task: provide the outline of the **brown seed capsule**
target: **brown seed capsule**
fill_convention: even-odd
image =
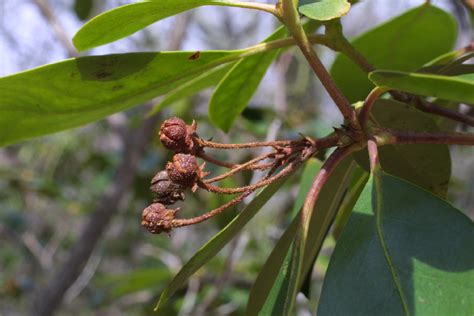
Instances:
[[[197,180],[200,170],[196,157],[192,155],[188,154],[175,154],[173,158],[172,162],[168,162],[166,166],[166,170],[170,179],[174,182],[185,187],[193,187]]]
[[[178,152],[189,152],[193,149],[193,144],[191,136],[192,132],[192,128],[185,123],[181,118],[174,117],[164,121],[161,126],[159,132],[160,140],[164,146],[168,149]]]
[[[147,229],[150,233],[157,234],[164,232],[169,233],[173,228],[172,224],[179,209],[168,209],[162,204],[158,203],[154,203],[149,206],[143,210],[142,216],[142,220],[141,225]]]
[[[161,170],[152,178],[150,190],[154,193],[154,197],[153,201],[168,205],[176,203],[179,200],[184,200],[184,192],[183,194],[184,187],[170,180],[170,179],[166,170]]]

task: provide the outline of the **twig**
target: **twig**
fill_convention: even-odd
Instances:
[[[67,52],[68,57],[74,57],[79,56],[77,52],[65,31],[63,27],[52,11],[47,1],[48,0],[34,0],[34,2],[40,10],[41,13],[47,21],[51,26],[56,37],[60,42]]]
[[[396,144],[437,144],[460,145],[474,145],[474,134],[468,133],[450,133],[422,132],[400,131],[383,128],[379,128],[375,130],[374,136],[377,138],[377,142],[379,145]]]
[[[350,125],[350,127],[356,131],[361,130],[356,113],[347,99],[341,92],[326,69],[325,68],[314,50],[300,22],[299,14],[296,8],[293,0],[282,0],[281,4],[283,11],[283,15],[282,19],[292,34],[297,44],[313,70],[339,109],[344,118]]]
[[[272,166],[272,163],[262,166],[256,165],[256,163],[263,160],[271,157],[275,155],[275,151],[270,153],[261,155],[255,158],[250,160],[243,164],[237,165],[232,169],[228,172],[218,176],[205,180],[204,179],[204,183],[208,184],[219,181],[233,175],[238,172],[245,169],[253,169],[257,167],[260,169],[265,167],[268,165],[269,167]]]
[[[290,163],[276,175],[270,177],[266,177],[254,184],[242,187],[234,188],[222,188],[206,183],[201,180],[198,180],[197,185],[202,188],[210,192],[222,194],[230,194],[245,193],[248,191],[254,191],[259,188],[268,185],[292,172],[299,164],[304,161],[296,159]]]
[[[209,141],[199,138],[193,138],[203,147],[218,149],[243,149],[248,148],[265,147],[288,146],[292,146],[303,145],[307,142],[304,140],[282,140],[278,141],[260,142],[254,142],[235,144],[230,144],[220,143]]]
[[[359,121],[362,127],[365,128],[369,118],[372,108],[375,103],[375,102],[386,90],[382,88],[376,87],[369,94],[364,102],[363,106],[358,115]]]

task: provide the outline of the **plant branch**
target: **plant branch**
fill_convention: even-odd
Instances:
[[[201,158],[206,161],[214,164],[217,165],[228,168],[234,168],[238,165],[237,164],[229,163],[219,160],[213,157],[208,155],[201,151],[196,154],[196,156]]]
[[[370,113],[375,102],[385,91],[386,93],[386,89],[378,87],[376,87],[370,92],[366,98],[362,107],[358,115],[359,121],[363,128],[365,128],[367,123],[369,119]]]
[[[171,222],[173,227],[179,227],[193,225],[204,221],[219,214],[228,208],[239,203],[258,188],[271,183],[283,177],[288,175],[297,169],[301,164],[304,161],[300,159],[296,159],[288,164],[282,171],[275,176],[270,178],[265,179],[251,186],[248,186],[246,190],[243,190],[243,193],[230,201],[215,209],[199,216],[193,218],[185,219],[175,219]],[[265,184],[261,183],[265,182]],[[261,184],[263,185],[256,185]]]
[[[226,173],[223,174],[209,179],[204,180],[204,183],[208,184],[219,181],[233,175],[238,172],[245,169],[253,169],[252,167],[258,162],[276,155],[276,152],[272,152],[265,154],[261,155],[242,164],[237,165],[232,169]],[[272,167],[272,164],[267,165]]]
[[[235,144],[230,144],[220,143],[209,141],[204,140],[196,137],[195,140],[203,147],[218,149],[242,149],[249,148],[264,147],[287,146],[297,146],[299,145],[304,146],[307,140],[285,140],[265,142],[254,142]]]
[[[330,96],[338,107],[344,118],[354,130],[360,130],[360,125],[357,119],[356,113],[347,99],[341,92],[320,60],[313,48],[300,22],[299,14],[293,0],[283,0],[281,1],[283,13],[282,19],[285,24],[292,34],[297,44],[313,70],[323,85]]]
[[[400,131],[383,128],[377,128],[374,137],[376,137],[378,145],[399,144],[437,144],[460,145],[469,145],[474,146],[474,134],[470,133],[442,133],[430,132],[432,133],[422,132]]]

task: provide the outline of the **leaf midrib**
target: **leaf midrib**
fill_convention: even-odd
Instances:
[[[374,211],[377,235],[390,271],[392,278],[398,293],[400,297],[401,302],[405,315],[410,316],[410,312],[408,302],[405,294],[401,285],[401,282],[399,277],[395,266],[393,262],[389,251],[388,246],[385,241],[382,221],[383,211],[383,195],[381,182],[382,172],[379,167],[378,170],[374,170],[374,185],[376,192],[375,196],[376,202]]]

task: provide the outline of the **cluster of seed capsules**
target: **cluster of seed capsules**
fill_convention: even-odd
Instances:
[[[317,151],[318,145],[316,140],[306,137],[296,140],[265,142],[257,142],[238,144],[223,144],[201,139],[196,132],[197,127],[194,121],[191,125],[187,125],[182,119],[174,117],[164,121],[160,128],[159,135],[161,143],[168,149],[174,152],[172,160],[167,163],[165,169],[160,171],[153,177],[150,188],[154,196],[153,203],[143,210],[141,224],[150,232],[156,234],[164,232],[169,234],[173,228],[195,224],[203,221],[218,214],[228,207],[238,204],[247,196],[256,190],[286,176]],[[220,194],[241,194],[228,202],[211,211],[194,218],[186,219],[175,218],[180,208],[173,209],[168,206],[184,199],[184,191],[188,189],[194,192],[198,187],[207,191]],[[220,161],[208,155],[204,151],[205,147],[220,149],[235,149],[265,147],[271,147],[273,150],[240,164],[234,164]],[[251,185],[234,188],[222,188],[212,184],[243,170],[254,170],[269,171],[262,179]],[[203,179],[210,174],[204,171],[205,163],[199,165],[197,157],[209,162],[231,169],[225,173],[210,179]],[[330,138],[321,141],[333,144],[336,138]]]
[[[154,195],[153,203],[143,210],[141,224],[150,232],[156,234],[163,232],[169,233],[173,227],[173,222],[179,209],[170,209],[166,207],[175,203],[180,200],[184,200],[184,190],[188,188],[195,190],[197,179],[204,176],[202,170],[202,166],[199,166],[197,159],[195,155],[199,149],[198,145],[194,143],[192,137],[196,130],[196,124],[194,121],[192,125],[187,125],[182,119],[174,117],[167,120],[161,125],[159,133],[160,141],[166,148],[175,152],[172,161],[168,162],[165,169],[160,171],[153,177],[150,188]]]

